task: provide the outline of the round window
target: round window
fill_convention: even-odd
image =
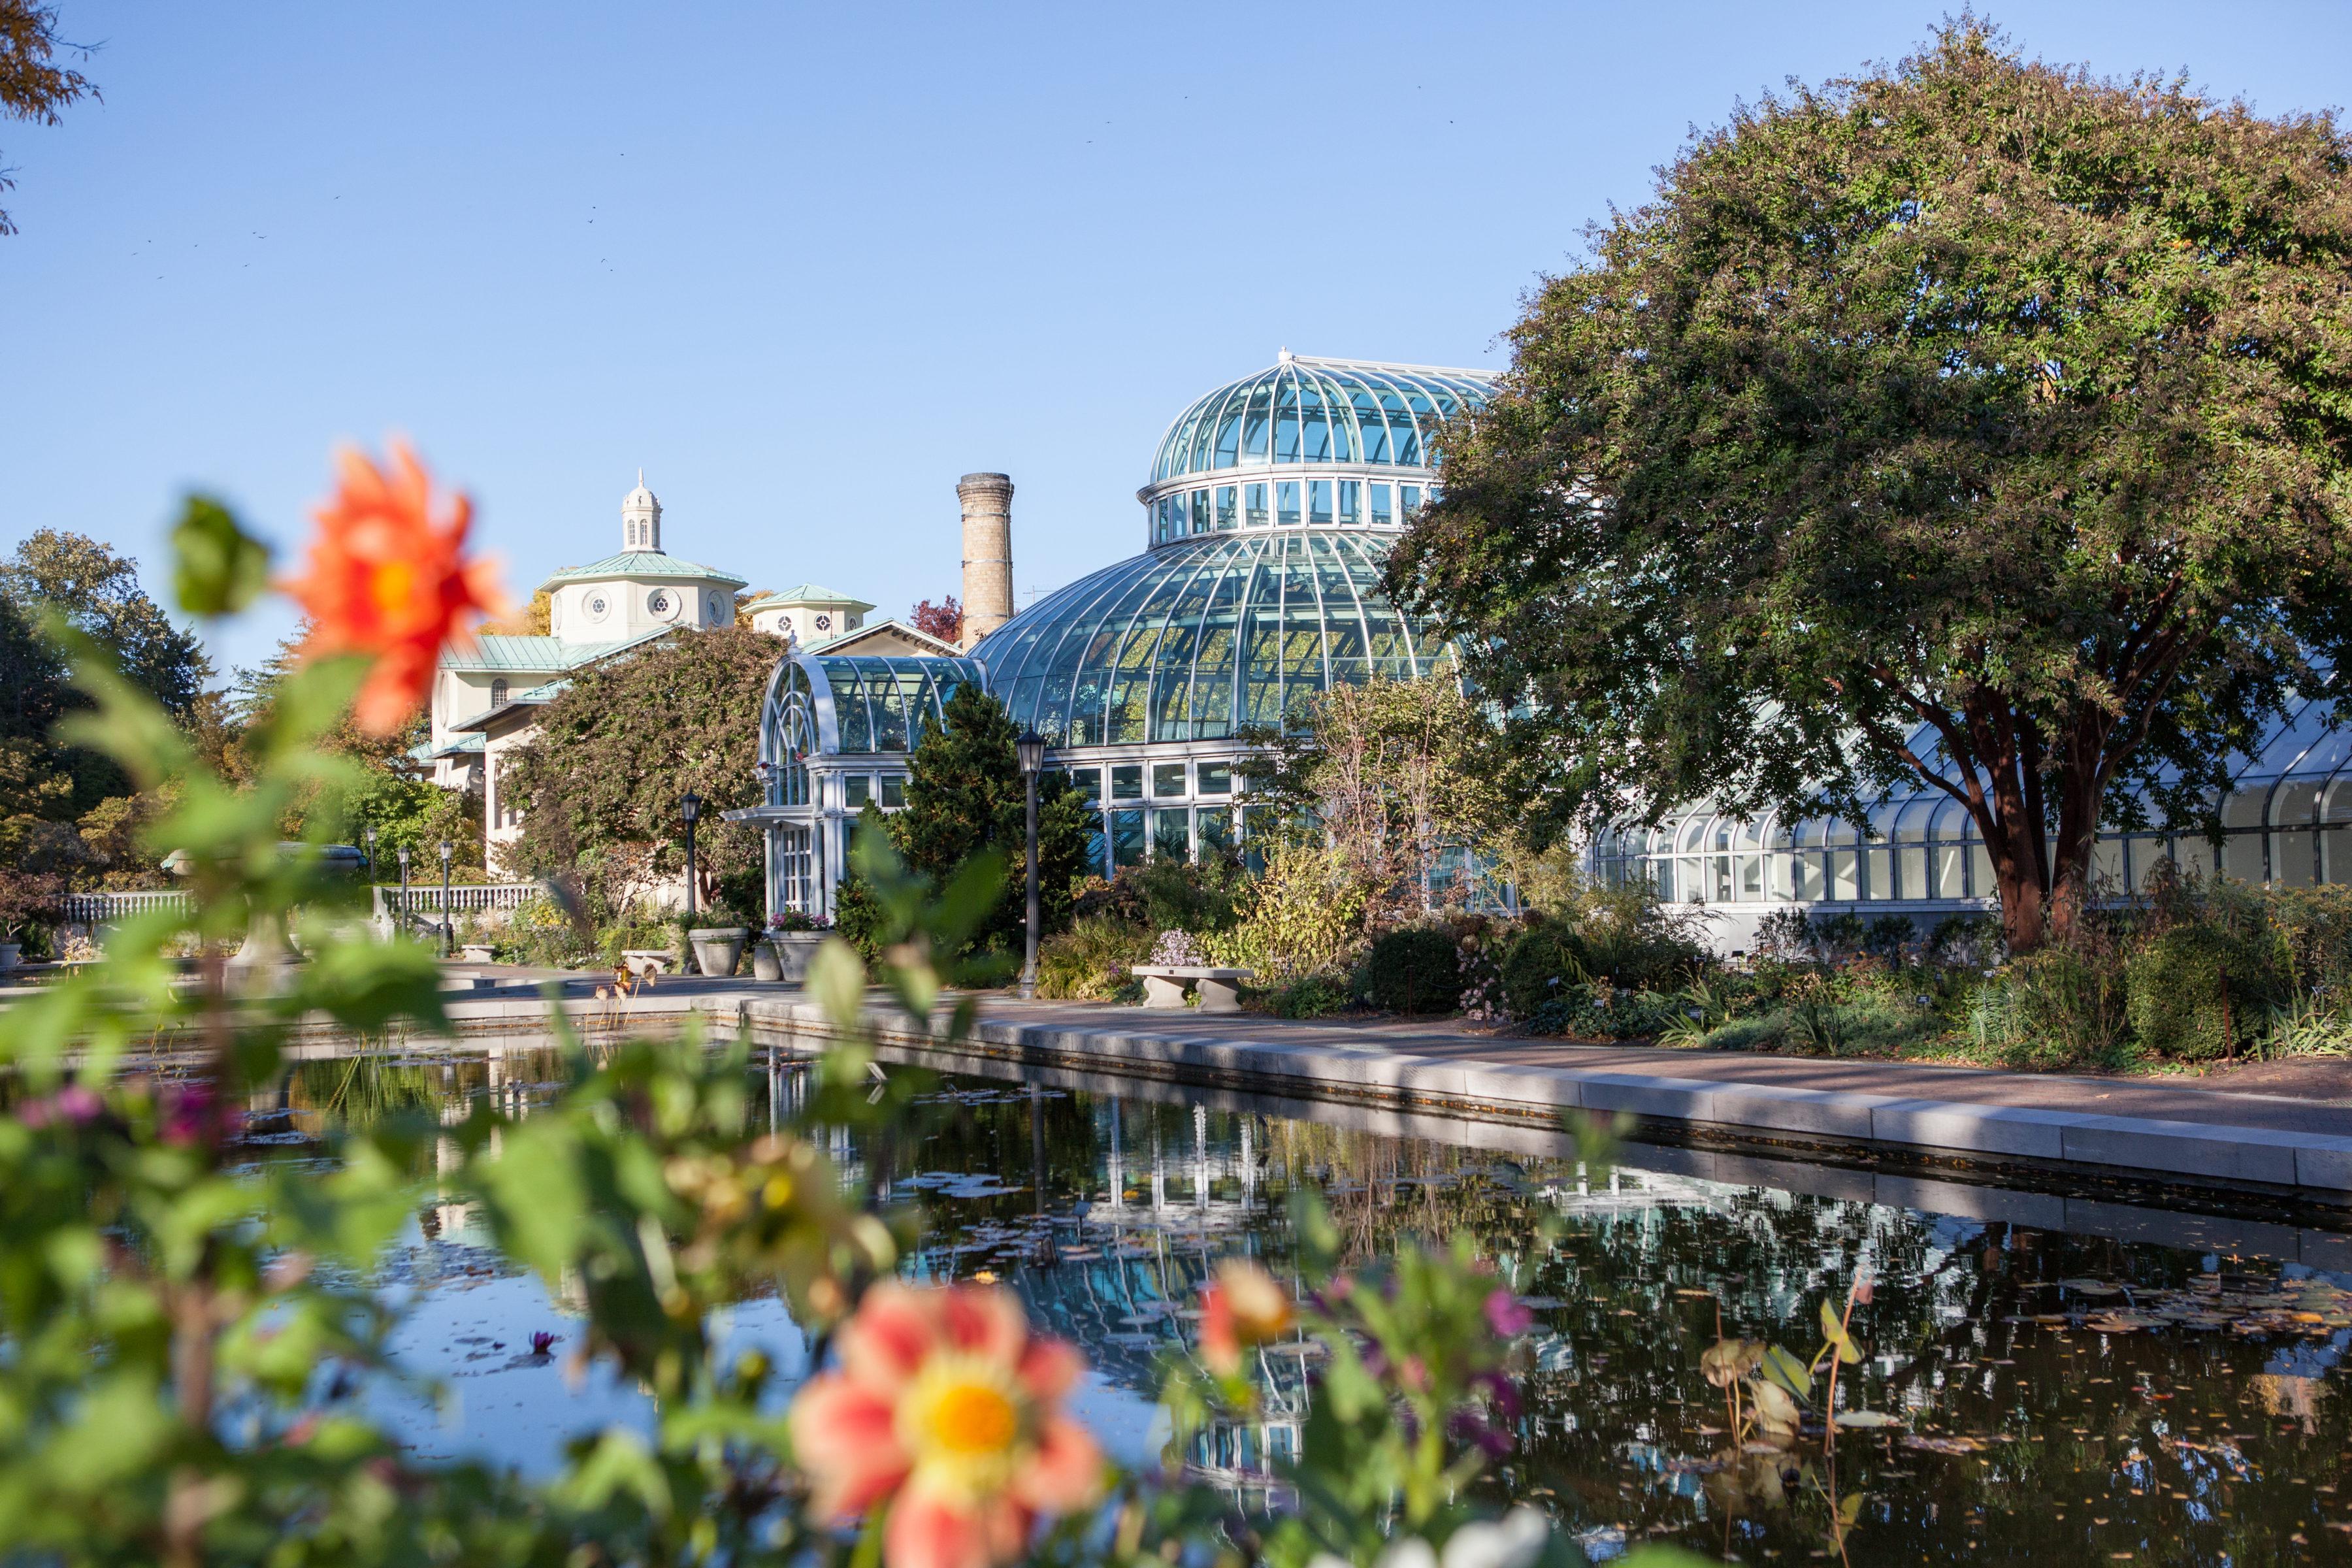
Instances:
[[[709,595],[708,603],[709,615],[714,623],[722,621],[725,617],[723,603],[719,595],[715,593]]]
[[[789,614],[779,617],[777,627],[779,634],[788,637],[793,634],[794,630],[793,619]]]
[[[585,609],[588,616],[592,620],[601,621],[608,615],[610,607],[607,598],[603,594],[593,594],[585,601]]]
[[[830,615],[819,614],[814,618],[816,630],[823,631],[830,629],[832,622]]]
[[[651,614],[657,616],[666,616],[670,614],[672,607],[671,596],[666,592],[656,591],[648,597],[647,606]]]

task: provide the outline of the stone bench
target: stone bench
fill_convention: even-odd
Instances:
[[[641,979],[667,973],[668,967],[677,961],[667,950],[623,950],[620,955],[622,965],[634,975]]]
[[[1254,978],[1254,969],[1200,965],[1136,965],[1129,972],[1144,981],[1146,1008],[1182,1008],[1188,982],[1197,985],[1202,1012],[1223,1012],[1239,1010],[1238,982]]]

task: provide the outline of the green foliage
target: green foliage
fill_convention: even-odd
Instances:
[[[1146,962],[1155,938],[1143,928],[1104,914],[1081,913],[1068,931],[1048,938],[1040,945],[1037,994],[1049,998],[1069,1000],[1114,1000],[1139,989],[1128,972],[1135,964]]]
[[[1002,702],[971,681],[960,685],[944,706],[945,726],[927,725],[909,756],[905,809],[887,818],[891,840],[909,867],[943,886],[973,858],[992,854],[1005,867],[1023,867],[1026,853],[1025,787],[1014,745],[1018,734]],[[1038,865],[1041,938],[1069,927],[1076,883],[1088,873],[1092,861],[1092,815],[1065,774],[1046,774],[1038,784]],[[1016,887],[974,936],[979,944],[1010,954],[1021,952],[1025,918],[1024,889]]]
[[[1340,978],[1327,973],[1310,973],[1277,985],[1263,994],[1260,1004],[1273,1016],[1297,1019],[1310,1019],[1335,1016],[1347,1010],[1353,1001],[1348,986]]]
[[[193,616],[215,616],[242,610],[267,586],[269,560],[268,547],[244,532],[228,509],[212,497],[191,494],[172,535],[175,557],[174,593],[181,608]]]
[[[1252,897],[1252,879],[1235,854],[1213,854],[1197,861],[1158,857],[1140,865],[1119,868],[1108,883],[1096,883],[1078,895],[1073,910],[1076,916],[1102,915],[1152,933],[1179,929],[1203,936],[1231,930],[1239,922]]]
[[[1510,333],[1514,363],[1498,398],[1447,432],[1442,491],[1391,557],[1395,591],[1452,636],[1480,690],[1513,694],[1494,772],[1538,830],[1706,797],[1738,816],[1849,814],[1881,788],[1937,771],[1974,781],[2012,952],[2040,944],[2048,892],[2062,927],[2085,907],[2094,829],[2102,819],[2204,825],[2235,757],[2324,669],[2352,668],[2352,495],[2341,411],[2352,397],[2352,360],[2327,348],[2352,332],[2352,242],[2341,191],[2352,143],[2335,119],[2211,101],[2183,79],[2110,80],[2022,58],[1989,23],[1963,13],[1895,67],[1744,103],[1660,171],[1656,190],[1594,231],[1591,256],[1547,280]]]
[[[2139,1045],[2161,1057],[2184,1061],[2208,1060],[2235,1054],[2250,1043],[2264,1021],[2276,992],[2265,944],[2252,943],[2206,925],[2180,925],[2159,933],[2129,960],[2126,969],[2129,1022]]]
[[[1457,672],[1446,667],[1422,679],[1339,683],[1314,698],[1282,731],[1253,730],[1244,736],[1263,749],[1242,767],[1252,799],[1283,821],[1299,826],[1339,858],[1366,888],[1366,916],[1373,923],[1434,911],[1444,900],[1438,886],[1441,855],[1446,848],[1498,836],[1502,819],[1490,776],[1475,760],[1488,720],[1463,691]]]
[[[1314,973],[1335,973],[1348,965],[1360,947],[1363,918],[1372,892],[1359,868],[1337,850],[1308,843],[1283,843],[1273,847],[1265,869],[1251,884],[1247,910],[1227,943],[1212,946],[1223,962],[1241,963],[1257,970],[1260,983],[1282,984]]]
[[[501,783],[523,813],[522,830],[509,871],[527,878],[579,872],[592,902],[604,910],[623,910],[682,875],[686,828],[679,804],[690,788],[705,802],[697,829],[698,902],[708,907],[764,862],[761,835],[750,826],[722,820],[721,812],[751,805],[756,798],[757,723],[767,679],[782,649],[772,637],[743,629],[720,628],[666,638],[574,673],[567,689],[539,710],[539,734],[508,753]]]
[[[1445,1014],[1454,1011],[1462,995],[1462,981],[1454,938],[1446,929],[1428,926],[1410,926],[1387,931],[1373,941],[1360,969],[1364,993],[1375,1007],[1404,1015]]]
[[[1528,925],[1512,943],[1500,963],[1505,1003],[1513,1016],[1525,1018],[1566,989],[1580,985],[1590,977],[1589,953],[1581,938],[1570,927],[1549,921]]]

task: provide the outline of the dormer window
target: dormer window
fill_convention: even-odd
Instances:
[[[509,700],[509,682],[501,677],[493,680],[490,687],[490,704],[493,709],[502,706]]]

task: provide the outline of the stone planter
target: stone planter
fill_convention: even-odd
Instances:
[[[770,983],[781,981],[782,977],[782,963],[773,946],[767,940],[755,940],[751,943],[750,954],[753,976],[758,982]]]
[[[21,957],[21,943],[15,942],[0,942],[0,973],[11,973],[18,967]]]
[[[458,952],[463,961],[473,963],[489,963],[495,962],[495,950],[493,944],[480,943],[464,943],[459,946]]]
[[[746,927],[693,929],[688,932],[699,973],[725,978],[734,973],[750,933]]]
[[[761,944],[773,952],[780,971],[775,978],[793,984],[804,983],[809,963],[827,934],[822,931],[771,931]]]

